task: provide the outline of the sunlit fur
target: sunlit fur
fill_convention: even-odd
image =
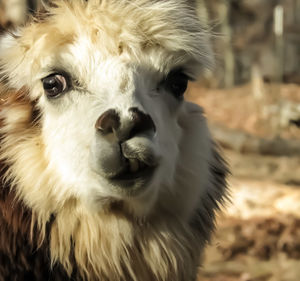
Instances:
[[[206,125],[201,108],[191,103],[176,100],[171,93],[158,87],[159,83],[173,68],[181,67],[191,78],[197,78],[203,69],[211,67],[213,63],[207,27],[197,16],[193,1],[168,0],[164,1],[138,0],[102,0],[74,1],[56,1],[39,17],[13,33],[8,33],[0,40],[1,102],[1,160],[8,168],[5,176],[21,201],[32,210],[32,225],[38,224],[41,244],[49,231],[52,264],[61,263],[71,276],[75,266],[80,274],[88,280],[189,281],[195,280],[202,250],[209,237],[214,225],[214,214],[224,195],[226,169],[216,150]],[[101,113],[110,108],[117,108],[125,117],[129,107],[137,107],[151,116],[157,129],[156,137],[152,145],[161,160],[153,179],[145,191],[136,196],[124,196],[110,189],[102,178],[89,168],[89,155],[94,136],[94,124]],[[55,101],[48,100],[43,91],[41,79],[58,70],[64,70],[76,77],[76,86]]]

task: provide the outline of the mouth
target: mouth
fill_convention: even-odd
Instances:
[[[96,172],[106,184],[108,189],[117,197],[124,197],[140,195],[150,186],[151,182],[154,178],[160,164],[160,156],[155,149],[153,141],[150,138],[139,136],[122,143],[105,143],[101,144],[101,149],[99,149],[100,143],[95,145],[91,151],[90,158],[91,169]]]
[[[124,168],[121,172],[114,176],[109,179],[115,186],[118,186],[127,189],[141,189],[141,187],[145,186],[150,181],[153,176],[156,167],[154,166],[150,166],[139,160],[135,158],[126,159],[128,158],[125,159],[125,164]]]

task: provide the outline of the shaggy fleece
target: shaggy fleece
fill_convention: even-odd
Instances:
[[[227,168],[209,132],[202,108],[183,99],[188,80],[196,79],[203,70],[214,64],[207,25],[198,18],[194,0],[53,0],[45,11],[19,30],[6,33],[0,41],[0,280],[77,280],[100,281],[195,281],[202,251],[214,228],[215,215],[226,197],[226,182]],[[120,140],[115,132],[105,135],[95,129],[95,123],[103,113],[111,109],[117,112],[124,130],[126,123],[133,127],[132,108],[153,121],[152,130],[139,132],[121,141],[135,153],[134,162],[145,166],[147,155],[158,161],[150,167],[155,171],[150,181],[135,190],[114,182],[114,178],[106,173],[106,163],[113,163],[115,175],[120,175],[121,167],[136,183],[133,166],[120,166],[118,161],[133,160],[120,149]],[[58,91],[61,85],[60,95],[50,96]]]
[[[37,216],[15,192],[16,187],[10,175],[10,168],[8,159],[1,161],[0,212],[0,281],[13,280],[17,281],[28,280],[34,281],[45,280],[89,280],[105,280],[109,281],[116,280],[128,281],[135,280],[178,280],[183,281],[196,279],[196,271],[191,269],[195,276],[186,276],[177,268],[172,270],[171,262],[175,264],[179,261],[185,267],[185,260],[190,260],[189,266],[196,269],[199,263],[201,249],[209,239],[211,233],[214,229],[215,212],[223,201],[225,190],[227,169],[222,158],[216,148],[210,166],[210,170],[213,176],[215,187],[204,196],[199,204],[199,208],[190,222],[188,233],[177,225],[175,220],[171,217],[164,223],[156,225],[155,218],[146,224],[139,222],[132,222],[130,218],[125,218],[118,210],[118,206],[111,210],[112,214],[95,226],[108,230],[104,243],[109,243],[114,238],[110,232],[111,224],[110,219],[130,222],[132,228],[135,228],[135,236],[133,244],[127,250],[133,261],[133,265],[137,266],[135,274],[145,279],[136,279],[123,267],[121,276],[115,276],[115,272],[97,273],[102,277],[98,279],[92,269],[87,269],[88,272],[84,272],[83,265],[78,263],[74,254],[74,246],[77,241],[69,241],[71,247],[66,258],[68,262],[63,265],[59,262],[52,263],[51,254],[50,235],[58,235],[53,232],[59,225],[59,214],[51,213],[41,225]],[[1,136],[2,144],[8,141],[10,145],[6,148],[13,150],[18,144],[23,135],[29,137],[31,132],[39,129],[39,112],[34,109],[34,104],[27,99],[24,89],[18,92],[7,91],[3,85],[0,89],[3,96],[0,107],[1,111],[10,110],[20,110],[24,119],[14,124],[10,124],[9,131]],[[165,277],[155,277],[154,273],[147,269],[147,263],[143,259],[143,253],[141,247],[145,247],[137,242],[137,238],[146,244],[146,251],[149,243],[156,239],[160,240],[166,228],[176,233],[172,239],[176,239],[176,235],[185,235],[188,239],[178,236],[178,240],[182,239],[178,255],[174,257],[171,250],[169,258],[168,252],[176,241],[165,241],[165,245],[161,245],[165,250],[164,256],[153,257],[152,262],[161,262],[166,259]],[[67,218],[63,223],[66,228],[70,227],[69,211],[75,211],[66,209]],[[4,117],[1,122],[2,129],[8,127],[7,121]],[[89,231],[89,226],[84,226],[83,231]],[[29,174],[31,166],[27,166]],[[92,274],[91,278],[87,273]]]

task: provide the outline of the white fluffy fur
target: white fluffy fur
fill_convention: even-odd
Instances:
[[[7,175],[13,182],[18,195],[33,211],[41,230],[41,239],[51,215],[55,216],[50,232],[51,261],[61,263],[70,274],[74,265],[69,259],[72,250],[79,270],[88,280],[161,280],[165,281],[194,280],[200,253],[211,225],[201,232],[190,227],[196,211],[205,214],[207,206],[212,210],[215,206],[207,199],[210,192],[217,202],[223,193],[215,183],[210,164],[224,168],[214,159],[213,144],[200,107],[184,101],[180,102],[164,89],[158,87],[159,83],[170,70],[180,66],[192,77],[197,77],[203,68],[210,67],[213,63],[207,27],[197,18],[193,1],[173,0],[162,1],[140,0],[91,0],[87,1],[55,1],[55,5],[47,11],[48,17],[18,30],[15,35],[9,33],[0,40],[0,63],[2,77],[7,81],[6,86],[12,93],[16,92],[25,99],[17,100],[0,113],[3,123],[1,134],[5,136],[1,149],[1,158],[10,165]],[[131,107],[136,107],[151,116],[156,127],[155,139],[149,145],[159,161],[159,166],[150,184],[136,196],[126,196],[111,188],[103,177],[91,169],[90,156],[95,137],[95,121],[106,109],[115,108],[125,120]],[[48,100],[43,91],[41,79],[58,69],[68,71],[77,81],[79,85],[55,101]],[[39,122],[32,123],[32,104],[42,113]],[[120,209],[114,210],[109,206],[116,201],[122,203]]]

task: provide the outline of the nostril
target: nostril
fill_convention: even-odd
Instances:
[[[150,116],[142,112],[137,108],[130,108],[129,110],[130,114],[130,118],[124,118],[121,125],[121,119],[119,113],[114,109],[110,109],[106,111],[100,116],[98,118],[95,124],[95,128],[104,135],[109,135],[107,134],[113,133],[116,141],[123,141],[134,137],[139,134],[144,133],[154,133],[156,130],[153,120]]]
[[[156,130],[155,124],[150,116],[142,112],[137,108],[130,108],[131,113],[132,111],[133,126],[128,137],[131,138],[140,133],[147,132],[145,131],[150,131],[155,132]]]
[[[97,120],[95,124],[95,128],[99,130],[103,133],[106,134],[111,133],[116,130],[120,127],[120,118],[118,113],[113,109],[108,109],[110,110],[105,111]]]

